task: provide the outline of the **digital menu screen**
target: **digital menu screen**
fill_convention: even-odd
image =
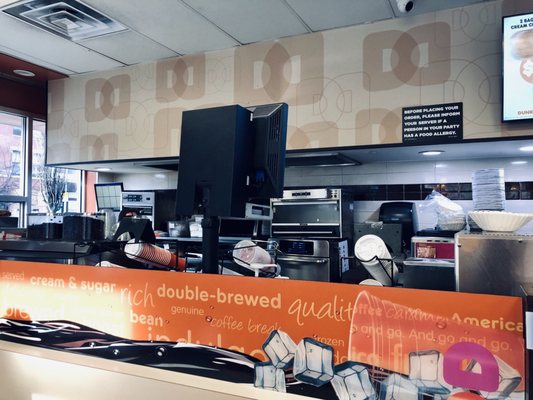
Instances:
[[[533,120],[533,13],[503,17],[503,83],[502,116],[502,121]]]

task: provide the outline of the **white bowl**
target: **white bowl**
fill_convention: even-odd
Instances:
[[[498,232],[513,232],[521,228],[533,219],[533,214],[525,213],[516,213],[500,211],[490,211],[470,211],[469,215],[472,219],[483,231]]]

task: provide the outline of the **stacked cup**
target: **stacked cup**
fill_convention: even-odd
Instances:
[[[398,269],[391,256],[384,241],[376,235],[369,234],[363,236],[356,241],[354,248],[354,253],[357,258],[373,278],[385,286],[391,286],[398,281]]]
[[[501,211],[505,209],[505,190],[504,169],[483,169],[472,172],[472,194],[474,210],[490,210]]]
[[[183,271],[185,264],[183,259],[177,259],[176,255],[167,250],[145,242],[135,242],[135,238],[125,243],[124,252],[128,258],[160,268],[165,267],[176,268]]]
[[[235,246],[232,255],[236,263],[240,265],[245,267],[250,266],[253,264],[259,264],[263,265],[274,264],[271,255],[264,249],[259,246],[255,243],[249,240],[240,240]]]
[[[280,270],[279,265],[274,262],[274,260],[268,251],[259,246],[251,240],[241,240],[236,244],[232,253],[233,258],[236,264],[254,271],[255,275],[258,276],[260,271],[267,274],[279,276]]]

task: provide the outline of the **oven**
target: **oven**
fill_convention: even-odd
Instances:
[[[136,209],[142,217],[149,219],[152,223],[153,228],[155,204],[155,192],[151,191],[122,191],[122,205],[123,209],[126,208]]]
[[[348,243],[346,239],[280,239],[276,241],[278,249],[276,260],[281,269],[280,275],[288,277],[291,279],[330,282],[341,282],[342,274],[349,268],[348,249]]]
[[[316,189],[284,190],[282,198],[272,199],[271,204],[273,216],[272,221],[271,236],[275,238],[347,238],[352,242],[354,233],[353,214],[353,203],[348,193],[340,189]]]

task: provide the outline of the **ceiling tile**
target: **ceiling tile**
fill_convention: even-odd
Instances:
[[[314,31],[319,31],[339,27],[359,24],[374,21],[388,19],[393,17],[393,11],[387,0],[356,1],[352,0],[286,0],[289,5],[297,12],[308,26]]]
[[[0,47],[2,51],[22,59],[51,69],[70,74],[110,69],[124,65],[120,63],[65,39],[59,37],[0,12],[0,32],[1,42]]]
[[[389,0],[392,8],[393,7],[395,15],[399,17],[406,16],[418,15],[436,11],[461,7],[462,7],[489,0],[448,0],[444,1],[440,0],[430,0],[418,1],[414,0],[414,6],[412,10],[408,13],[402,13],[398,11],[396,0]]]
[[[302,34],[310,32],[307,28],[293,11],[287,7],[285,2],[278,0],[228,0],[224,1],[202,0],[183,0],[189,5],[240,42],[244,44]]]
[[[165,58],[177,56],[177,53],[142,35],[134,31],[126,31],[118,33],[90,39],[79,42],[81,45],[96,51],[109,57],[128,65],[152,61]]]
[[[133,30],[137,31],[171,49],[180,54],[186,54],[230,48],[239,44],[229,36],[182,2],[175,0],[160,0],[156,1],[134,0],[87,0],[86,3]]]

